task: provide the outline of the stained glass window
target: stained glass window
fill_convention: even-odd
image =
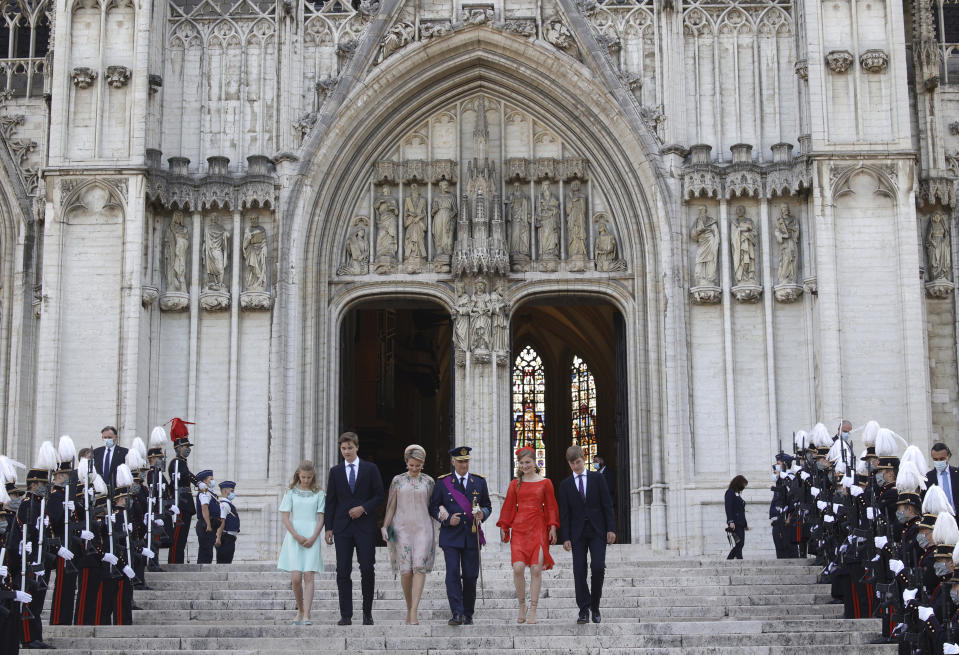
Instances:
[[[596,423],[596,393],[594,376],[590,371],[587,363],[577,356],[573,356],[571,368],[571,406],[572,444],[580,446],[584,451],[587,469],[592,470],[594,461],[597,454]]]
[[[545,372],[541,358],[532,347],[526,346],[515,359],[512,374],[513,446],[514,454],[519,447],[528,446],[534,448],[536,453],[536,462],[542,475],[546,475],[546,455],[544,442],[545,392]],[[514,468],[517,463],[514,456]]]

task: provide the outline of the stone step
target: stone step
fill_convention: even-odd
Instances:
[[[541,648],[527,648],[520,644],[515,648],[499,649],[476,648],[448,649],[433,647],[421,649],[390,649],[390,655],[541,655],[545,652],[554,652],[566,655],[809,655],[809,646],[781,646],[777,645],[716,647],[712,646],[697,647],[686,646],[665,648],[625,647],[599,649],[592,646],[583,646],[580,641],[575,648],[565,648],[545,651]],[[194,650],[185,646],[179,649],[150,650],[150,655],[181,655],[185,652],[197,652],[206,655],[276,655],[276,651],[271,649],[214,649]],[[106,652],[115,655],[142,655],[144,651],[139,648],[119,649],[97,647],[92,649],[56,649],[47,652],[53,655],[99,655]],[[842,650],[842,655],[895,655],[899,648],[894,645],[838,645]],[[338,649],[317,650],[313,644],[302,651],[291,650],[286,652],[307,652],[313,655],[342,655],[345,651]],[[355,655],[382,655],[384,649],[358,650],[351,648],[348,652]]]

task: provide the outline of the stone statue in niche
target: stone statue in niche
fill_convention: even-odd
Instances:
[[[443,178],[439,183],[439,191],[434,195],[432,203],[432,229],[435,269],[439,272],[449,272],[450,259],[453,248],[453,236],[455,220],[458,212],[455,195],[449,191],[449,182]]]
[[[454,323],[453,334],[454,343],[457,349],[461,351],[469,350],[470,330],[470,320],[472,308],[472,298],[465,291],[465,286],[463,282],[457,280],[456,285],[456,292],[457,296],[453,314]]]
[[[567,254],[569,261],[569,267],[571,271],[584,271],[587,257],[586,232],[587,232],[586,215],[587,195],[581,190],[579,181],[574,179],[570,185],[570,189],[566,195],[566,212],[568,236],[568,249]]]
[[[927,253],[928,273],[927,277],[930,281],[947,280],[951,279],[951,270],[952,266],[950,230],[946,215],[941,212],[936,212],[930,217],[925,244]]]
[[[480,279],[475,282],[475,292],[473,296],[471,310],[471,333],[470,344],[473,350],[490,350],[492,333],[492,297],[487,291],[487,284],[485,280]]]
[[[732,228],[734,277],[736,284],[755,284],[757,280],[756,269],[756,252],[758,236],[755,224],[746,214],[744,206],[737,206]]]
[[[706,206],[700,206],[699,213],[690,232],[691,238],[697,242],[697,248],[695,272],[695,286],[717,286],[718,256],[720,237],[718,222],[714,217],[708,215]]]
[[[166,291],[171,292],[187,292],[186,275],[186,261],[189,244],[189,232],[184,223],[184,215],[180,212],[175,212],[170,225],[167,230],[164,239],[164,267]]]
[[[530,198],[520,182],[515,182],[507,197],[509,225],[509,244],[513,272],[520,272],[528,270],[530,255]]]
[[[369,271],[369,259],[370,251],[368,235],[368,219],[364,215],[355,219],[346,243],[346,263],[337,270],[339,275],[366,275]]]
[[[504,290],[505,282],[501,277],[497,282],[495,290],[491,295],[491,307],[493,319],[493,351],[504,353],[508,351],[509,341],[509,305],[505,298]]]
[[[208,289],[218,291],[226,291],[223,280],[229,259],[230,234],[220,222],[219,217],[214,213],[206,227],[203,252]]]
[[[551,186],[548,180],[544,180],[537,198],[537,210],[536,223],[540,260],[558,260],[560,252],[559,242],[560,238],[560,213],[559,201],[555,193],[551,190]]]
[[[618,248],[615,236],[610,232],[609,227],[606,221],[598,222],[597,228],[598,232],[595,245],[595,251],[596,267],[599,272],[611,272],[622,271],[626,269],[626,262],[618,258]]]
[[[243,236],[242,249],[246,267],[245,286],[247,291],[265,291],[267,283],[267,235],[265,229],[258,224],[258,219],[255,215],[250,218],[250,223]]]
[[[779,255],[778,278],[779,284],[796,284],[798,276],[798,246],[799,226],[798,221],[791,213],[788,204],[782,204],[780,214],[776,221],[774,235],[780,247]]]
[[[394,271],[397,257],[397,223],[399,215],[398,202],[391,192],[391,188],[387,185],[383,185],[381,194],[377,195],[374,204],[376,219],[376,249],[375,266],[377,274],[390,273]]]
[[[427,198],[420,193],[417,184],[412,183],[404,204],[404,255],[406,263],[406,272],[415,273],[421,272],[423,264],[426,258],[426,244],[427,222],[426,218],[427,206]]]

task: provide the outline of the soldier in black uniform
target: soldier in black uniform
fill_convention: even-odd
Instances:
[[[115,605],[113,609],[113,624],[118,625],[132,625],[132,618],[134,583],[136,575],[134,568],[136,547],[133,527],[142,519],[131,504],[131,493],[134,482],[133,474],[125,463],[118,467],[116,474],[117,486],[114,492],[113,525],[114,553],[119,560],[116,566],[121,575],[116,577]]]
[[[176,516],[173,531],[172,544],[169,550],[168,564],[184,563],[184,552],[192,519],[196,512],[190,485],[196,486],[198,482],[196,477],[190,472],[187,462],[193,444],[189,441],[186,423],[178,418],[173,419],[170,433],[176,455],[169,464],[168,471],[174,490],[174,502],[169,510]]]
[[[21,608],[31,602],[32,598],[29,593],[21,591],[21,573],[19,553],[22,531],[16,515],[25,490],[17,485],[17,473],[11,462],[5,457],[0,457],[0,484],[3,484],[3,505],[0,511],[0,537],[4,555],[0,561],[0,606],[8,611],[0,618],[0,652],[15,654],[19,652],[22,635],[22,625]]]
[[[153,525],[150,534],[151,543],[146,545],[154,554],[147,564],[147,570],[160,573],[164,570],[159,564],[159,552],[161,548],[170,548],[172,543],[173,525],[173,517],[168,511],[173,499],[173,490],[164,471],[165,458],[163,446],[166,441],[166,434],[163,428],[158,425],[151,434],[150,447],[147,452],[148,466],[146,480],[148,498],[152,498]]]
[[[100,594],[102,577],[107,574],[109,565],[102,560],[105,552],[105,541],[103,535],[107,532],[103,521],[106,513],[106,503],[108,490],[104,481],[99,475],[94,472],[86,481],[87,497],[80,506],[81,536],[82,548],[75,559],[78,569],[78,585],[74,623],[78,625],[96,625],[98,621],[97,599]],[[80,466],[85,468],[86,464],[81,458]]]
[[[48,500],[48,513],[56,546],[56,574],[51,609],[50,625],[69,625],[73,624],[77,577],[77,568],[73,560],[81,548],[80,541],[78,516],[76,510],[75,492],[77,487],[73,478],[73,458],[65,459],[61,454],[61,462],[54,476],[54,485]],[[66,496],[68,484],[70,488],[70,498]],[[63,437],[61,441],[61,451],[63,442],[70,437]],[[75,452],[71,441],[70,450]]]
[[[773,482],[771,489],[773,493],[769,510],[769,515],[773,540],[777,558],[783,558],[798,557],[798,550],[786,534],[786,528],[785,519],[788,508],[788,493],[790,480],[788,475],[788,471],[794,459],[789,455],[784,453],[779,453],[776,457],[776,463],[774,467]]]

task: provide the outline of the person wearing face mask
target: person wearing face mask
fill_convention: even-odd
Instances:
[[[959,469],[950,465],[951,452],[948,446],[941,442],[933,445],[931,451],[933,469],[926,476],[927,488],[938,484],[945,492],[954,512],[959,504]]]
[[[217,537],[216,533],[222,522],[220,518],[220,507],[212,491],[216,485],[212,470],[206,469],[197,474],[199,492],[196,497],[196,513],[197,517],[195,530],[198,537],[197,564],[203,564],[212,563],[215,544]]]
[[[851,446],[851,439],[852,441],[851,432],[853,427],[850,421],[843,419],[840,424],[837,430],[837,433],[834,438],[837,439],[842,439],[843,442]]]
[[[776,457],[776,463],[773,467],[771,491],[773,495],[770,503],[769,516],[773,540],[777,559],[798,557],[798,552],[787,537],[786,531],[785,518],[788,507],[788,488],[789,480],[787,472],[791,465],[793,460],[791,456],[785,453],[779,453]]]
[[[933,567],[936,578],[936,586],[917,610],[921,627],[918,648],[924,653],[941,653],[943,632],[942,625],[952,613],[949,609],[951,584],[954,569],[953,552],[959,539],[959,528],[953,515],[943,511],[938,515],[933,533],[935,545],[933,553],[934,563]],[[929,613],[928,608],[932,608],[933,614]]]
[[[178,417],[171,420],[170,436],[176,455],[169,463],[168,472],[172,485],[174,498],[168,509],[174,518],[172,541],[168,554],[168,564],[184,563],[184,553],[192,518],[196,512],[190,485],[198,485],[197,478],[190,471],[187,460],[192,451],[192,444],[189,439],[188,423]]]
[[[240,531],[240,520],[237,508],[234,504],[236,483],[228,480],[220,483],[220,496],[219,507],[222,520],[218,529],[215,543],[216,555],[217,564],[230,564],[233,560],[237,538]]]
[[[118,445],[117,429],[112,426],[106,426],[101,431],[102,445],[94,449],[93,456],[95,469],[109,485],[114,483],[117,467],[125,462],[128,449]]]

